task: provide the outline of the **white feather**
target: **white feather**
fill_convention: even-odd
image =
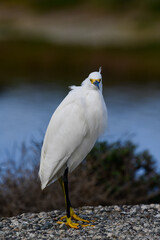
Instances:
[[[48,126],[45,136],[41,153],[41,157],[39,174],[41,182],[42,188],[43,189],[48,185],[56,180],[63,175],[64,172],[67,166],[70,172],[74,170],[86,156],[90,151],[94,145],[97,139],[104,130],[106,126],[107,120],[107,112],[106,108],[101,91],[94,85],[90,81],[89,76],[82,84],[80,87],[72,86],[71,89],[72,89],[56,110],[53,115]],[[89,75],[93,74],[95,79],[99,77],[100,72],[94,72]]]

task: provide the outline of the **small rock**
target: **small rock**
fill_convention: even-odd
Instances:
[[[3,237],[4,236],[4,232],[2,231],[0,231],[0,237]]]
[[[20,225],[19,224],[19,222],[18,221],[14,219],[15,220],[11,220],[11,223],[16,226]]]
[[[114,208],[115,211],[121,211],[121,208],[119,206],[115,205]]]
[[[103,238],[99,235],[100,236],[95,235],[95,237],[94,235],[92,239],[97,240]]]
[[[146,205],[141,205],[141,208],[143,211],[148,209],[148,206]]]
[[[34,237],[35,239],[35,234],[33,233],[29,233],[29,237],[33,239]]]

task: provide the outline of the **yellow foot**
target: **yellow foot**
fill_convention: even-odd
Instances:
[[[67,218],[67,221],[65,223],[60,221],[56,222],[59,224],[64,224],[69,227],[72,228],[78,229],[78,225],[80,225],[71,221],[71,218]],[[65,215],[64,217],[66,217]]]
[[[91,226],[89,227],[94,227],[94,225],[86,224],[78,224],[71,221],[71,218],[75,220],[84,222],[89,223],[91,222],[87,220],[79,217],[79,216],[75,214],[73,208],[70,207],[70,216],[72,217],[68,218],[67,217],[66,215],[61,217],[60,220],[64,220],[65,219],[67,220],[66,223],[61,221],[56,222],[59,224],[64,224],[64,223],[68,226],[72,228],[77,228],[78,230],[78,225],[80,225],[82,227],[86,227]],[[95,220],[91,221],[92,222]]]
[[[84,222],[89,223],[89,221],[85,219],[81,218],[77,215],[74,213],[72,216],[72,218],[78,221],[80,221]]]
[[[66,214],[65,216],[63,216],[59,219],[62,220],[67,218]]]
[[[78,221],[80,221],[84,222],[89,223],[89,221],[85,219],[81,218],[77,215],[75,214],[73,208],[70,208],[70,214],[72,218]]]
[[[89,221],[85,219],[81,218],[77,215],[74,213],[71,215],[71,218],[75,220],[84,222],[89,223]],[[63,216],[59,219],[62,220],[63,220],[67,218],[66,214],[65,216]]]
[[[91,227],[95,227],[95,225],[85,224],[81,224],[81,227],[89,227],[87,226]]]

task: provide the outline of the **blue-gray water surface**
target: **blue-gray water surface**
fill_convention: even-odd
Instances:
[[[121,86],[105,87],[103,91],[108,110],[108,129],[100,140],[106,140],[111,142],[117,140],[131,140],[137,144],[139,152],[147,148],[157,161],[157,166],[160,170],[160,156],[159,152],[160,148],[160,87],[156,86],[152,86]],[[4,161],[7,157],[7,151],[14,154],[14,150],[21,146],[22,142],[29,144],[33,138],[38,141],[42,140],[49,121],[52,114],[63,98],[64,98],[68,91],[67,86],[63,86],[56,87],[52,85],[39,86],[35,85],[24,85],[22,86],[9,88],[2,92],[0,92],[0,161]]]

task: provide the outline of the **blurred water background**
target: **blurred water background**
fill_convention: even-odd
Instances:
[[[79,85],[90,72],[97,70],[102,65],[104,95],[108,109],[109,119],[108,130],[101,140],[110,141],[131,139],[139,146],[138,150],[147,149],[156,158],[158,170],[160,167],[160,81],[160,2],[156,0],[127,1],[123,0],[96,1],[50,1],[30,1],[6,0],[0,2],[0,120],[0,162],[4,162],[10,153],[15,156],[15,162],[19,157],[18,150],[23,142],[30,144],[32,139],[41,141],[52,113],[68,92],[68,85]]]

